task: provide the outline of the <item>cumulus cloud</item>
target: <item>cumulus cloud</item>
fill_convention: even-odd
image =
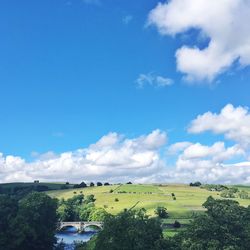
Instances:
[[[197,46],[189,47],[185,45],[176,51],[177,69],[186,75],[186,79],[190,81],[200,81],[204,80],[211,81],[217,76],[228,69],[236,62],[243,67],[250,65],[250,34],[249,30],[250,16],[250,1],[246,0],[182,0],[171,0],[165,3],[159,3],[150,13],[148,19],[148,24],[156,26],[162,35],[174,35],[187,32],[191,29],[199,30],[202,35],[207,37],[209,41],[207,47],[201,49],[197,40]]]
[[[178,142],[173,144],[168,148],[167,153],[168,154],[173,155],[178,153],[182,151],[192,144],[192,143],[186,141],[184,142]]]
[[[199,116],[192,121],[188,130],[191,133],[200,133],[208,131],[218,134],[223,134],[228,139],[232,140],[235,144],[229,146],[223,141],[219,141],[215,142],[211,145],[206,145],[199,142],[194,143],[188,141],[178,142],[168,146],[166,133],[157,129],[146,135],[142,135],[134,138],[127,138],[126,136],[113,132],[103,136],[96,143],[92,144],[87,147],[59,154],[48,152],[44,154],[32,153],[34,159],[31,163],[20,157],[9,155],[6,156],[0,153],[0,182],[27,181],[32,181],[36,179],[43,181],[69,181],[73,182],[86,181],[94,181],[125,182],[129,180],[140,183],[147,182],[151,183],[156,182],[174,182],[183,183],[198,181],[212,183],[250,183],[250,155],[249,151],[250,147],[250,135],[249,131],[250,125],[250,115],[247,108],[233,106],[229,103],[218,113],[214,113],[208,112]]]
[[[195,120],[192,121],[188,130],[191,133],[202,133],[208,131],[210,131],[216,134],[224,134],[226,138],[234,141],[242,145],[242,147],[246,148],[250,146],[250,114],[248,108],[240,107],[235,107],[231,104],[228,104],[221,110],[219,114],[210,112],[207,112],[203,114],[198,116]]]
[[[57,155],[50,152],[37,157],[36,161],[29,163],[19,157],[0,155],[0,180],[3,182],[18,181],[31,181],[35,179],[57,181],[67,179],[71,181],[79,181],[104,180],[116,182],[131,180],[138,178],[150,176],[157,172],[162,170],[164,164],[161,159],[158,151],[166,142],[167,138],[166,133],[159,130],[155,130],[150,134],[131,139],[126,138],[116,133],[111,133],[102,137],[97,143],[91,145],[87,148],[81,149],[71,152],[67,152]]]
[[[157,87],[164,87],[172,85],[174,83],[172,79],[161,76],[158,76],[151,73],[147,73],[149,74],[140,74],[136,81],[136,85],[137,84],[139,88],[143,88],[145,85],[149,85]]]
[[[168,178],[170,178],[174,181],[181,182],[189,182],[197,180],[201,181],[204,183],[249,183],[250,179],[249,173],[250,173],[250,162],[245,162],[238,164],[226,164],[225,162],[245,155],[244,151],[239,145],[235,145],[231,147],[226,148],[224,142],[217,142],[210,146],[199,144],[201,143],[189,143],[189,146],[185,141],[184,143],[185,147],[183,147],[181,152],[178,150],[177,156],[178,156],[176,163],[175,169],[168,173]],[[177,144],[174,144],[173,147],[176,145],[181,145],[181,143]],[[181,149],[179,146],[178,149]]]

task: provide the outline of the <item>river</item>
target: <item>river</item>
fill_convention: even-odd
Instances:
[[[83,233],[78,233],[76,229],[73,227],[67,227],[65,230],[57,233],[56,232],[56,236],[59,242],[63,241],[65,244],[65,250],[73,250],[74,248],[74,241],[81,241],[85,242],[89,240],[90,240],[91,237],[97,233],[98,232],[92,229]]]

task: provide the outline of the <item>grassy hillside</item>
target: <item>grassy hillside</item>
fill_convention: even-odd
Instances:
[[[154,211],[157,206],[163,206],[167,208],[171,217],[168,220],[169,224],[176,219],[186,223],[193,213],[198,213],[204,211],[202,205],[210,195],[216,198],[221,198],[219,192],[211,191],[197,187],[191,187],[187,185],[180,184],[172,185],[123,185],[119,186],[117,185],[97,187],[91,187],[79,189],[48,191],[47,193],[52,197],[68,199],[76,194],[82,193],[85,195],[94,194],[96,199],[95,206],[105,208],[110,213],[115,214],[126,208],[130,208],[137,204],[135,208],[143,208],[147,209],[149,215],[154,215]],[[238,200],[240,204],[245,206],[250,205],[250,200],[236,199],[234,200]],[[250,191],[250,188],[244,187],[239,187],[239,189],[244,189]],[[172,194],[173,193],[175,194],[176,200],[173,199]],[[118,203],[114,200],[118,198]],[[111,188],[114,192],[110,193]]]

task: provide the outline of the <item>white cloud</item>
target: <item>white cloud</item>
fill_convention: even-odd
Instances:
[[[235,107],[229,103],[221,110],[219,114],[208,112],[204,113],[203,115],[199,115],[196,119],[192,121],[190,126],[188,130],[191,133],[200,133],[210,131],[216,134],[224,134],[226,138],[235,141],[240,144],[245,148],[250,146],[250,114],[247,108],[239,107]]]
[[[243,149],[241,149],[239,145],[235,145],[231,147],[226,148],[224,142],[217,142],[210,146],[204,145],[197,143],[190,143],[189,146],[185,147],[180,154],[178,152],[178,158],[176,162],[175,169],[168,173],[168,177],[174,181],[179,182],[189,182],[198,180],[204,183],[249,183],[250,179],[249,172],[250,174],[250,163],[246,162],[239,164],[225,164],[224,162],[246,155]]]
[[[149,74],[140,74],[136,81],[136,85],[137,84],[139,88],[143,88],[146,84],[157,87],[164,87],[172,85],[174,83],[172,79],[160,76],[155,75],[151,73],[147,73]]]
[[[201,32],[203,36],[206,36],[209,40],[208,46],[202,49],[198,48],[199,44],[197,40],[197,46],[192,47],[184,46],[176,51],[177,69],[186,75],[186,79],[190,81],[200,81],[205,80],[210,81],[233,65],[237,61],[243,67],[250,65],[250,34],[249,30],[250,16],[250,1],[246,0],[182,0],[171,0],[165,3],[159,3],[150,13],[148,19],[149,25],[155,25],[162,35],[174,35],[184,33],[191,29],[195,29]]]
[[[117,182],[130,180],[134,181],[138,178],[150,176],[159,171],[162,171],[163,164],[158,151],[167,141],[166,133],[156,130],[149,134],[132,139],[128,139],[116,133],[111,133],[103,137],[95,144],[90,145],[90,147],[71,152],[67,152],[57,155],[51,152],[40,156],[33,162],[29,163],[20,157],[8,156],[4,156],[0,153],[0,178],[1,182],[20,181],[31,181],[35,179],[55,181],[79,181],[83,180],[88,181],[94,180],[113,181]]]
[[[30,181],[37,179],[44,181],[69,181],[73,182],[86,181],[96,181],[125,182],[129,180],[136,182],[190,182],[198,180],[202,182],[213,183],[250,183],[250,155],[249,151],[250,147],[250,138],[249,134],[250,122],[250,115],[247,108],[238,107],[236,108],[231,105],[226,105],[218,114],[209,112],[199,116],[192,122],[189,128],[189,132],[194,133],[199,133],[210,131],[219,134],[224,134],[226,138],[235,141],[235,144],[227,147],[224,141],[220,141],[216,142],[211,145],[205,145],[199,142],[195,143],[187,141],[175,143],[167,147],[167,155],[162,152],[166,152],[167,134],[159,130],[155,130],[148,134],[132,138],[127,138],[123,135],[113,132],[105,135],[96,142],[88,147],[68,152],[57,154],[50,152],[41,155],[33,151],[34,162],[26,162],[23,158],[9,155],[5,156],[0,153],[0,182],[23,181]]]
[[[184,142],[178,142],[171,145],[170,146],[167,151],[167,154],[173,155],[179,153],[181,151],[182,151],[192,144],[192,143],[186,141]]]

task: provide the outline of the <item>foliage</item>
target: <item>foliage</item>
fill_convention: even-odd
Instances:
[[[91,194],[87,196],[86,197],[85,203],[87,204],[93,202],[95,202],[96,199],[95,199],[93,194]]]
[[[168,216],[169,216],[166,208],[164,207],[162,207],[158,206],[155,211],[155,214],[160,218],[168,218]]]
[[[221,192],[219,191],[227,190],[228,188],[228,187],[223,185],[217,184],[204,184],[206,185],[201,185],[200,187],[205,189],[209,191],[216,191]]]
[[[116,202],[119,202],[119,199],[117,198],[116,197],[114,201]]]
[[[80,207],[78,211],[79,211],[79,219],[82,221],[88,221],[90,217],[91,212],[95,210],[94,204],[92,203],[90,203],[86,205]]]
[[[224,198],[236,198],[236,195],[239,190],[237,189],[239,188],[233,187],[226,189],[221,192],[220,196]]]
[[[249,249],[250,239],[250,228],[249,224],[250,214],[250,208],[241,207],[236,201],[228,200],[216,200],[210,196],[204,204],[204,206],[208,211],[204,214],[196,217],[186,230],[180,233],[174,238],[177,243],[178,241],[179,249],[185,250],[189,249],[212,250],[222,250],[226,249],[243,250]]]
[[[42,193],[29,193],[26,197],[19,201],[8,196],[0,196],[0,249],[10,250],[11,249],[27,249],[48,250],[53,249],[54,244],[56,243],[55,234],[57,219],[56,211],[57,201]]]
[[[75,188],[86,188],[87,186],[88,185],[84,182],[79,183],[81,184],[76,184],[72,187]]]
[[[241,199],[249,199],[250,198],[248,193],[245,191],[243,190],[239,192],[238,195]]]
[[[103,230],[99,232],[96,238],[95,245],[93,249],[94,250],[146,250],[144,249],[151,250],[164,249],[158,247],[163,244],[164,241],[160,224],[159,220],[153,218],[149,218],[145,214],[145,210],[140,210],[139,212],[131,211],[125,211],[121,213],[116,216],[109,216],[105,219],[104,224]]]
[[[87,195],[85,199],[83,194],[79,194],[81,195],[76,195],[71,198],[67,200],[61,200],[59,204],[59,206],[57,210],[58,215],[61,221],[80,221],[78,220],[85,221],[103,221],[105,217],[106,217],[108,213],[102,208],[95,208],[95,204],[94,203],[96,199],[95,198],[93,194]]]
[[[101,182],[97,182],[96,186],[97,185],[98,186],[102,186],[102,183]]]
[[[105,209],[101,208],[95,208],[97,209],[92,209],[89,215],[89,218],[87,218],[91,221],[104,221],[105,219],[108,215],[108,214]]]
[[[189,185],[192,187],[198,187],[202,185],[201,182],[197,181],[199,182],[190,183]]]

